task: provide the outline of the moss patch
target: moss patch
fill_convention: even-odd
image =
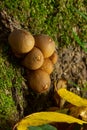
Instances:
[[[79,1],[71,0],[45,0],[45,2],[42,0],[36,0],[38,1],[32,0],[33,1],[24,0],[18,1],[20,0],[13,0],[11,1],[7,0],[2,1],[4,2],[0,2],[1,7],[0,8],[3,9],[7,10],[10,16],[14,17],[21,22],[22,27],[24,28],[28,28],[31,32],[35,34],[38,33],[45,33],[53,37],[57,44],[62,45],[66,45],[73,44],[73,38],[72,31],[74,30],[78,32],[76,33],[79,33],[81,39],[87,42],[87,37],[86,39],[87,32],[87,28],[86,21],[83,16],[84,15],[86,15],[87,17],[86,8],[87,4],[86,4],[85,0],[77,0]],[[82,12],[83,15],[81,15]],[[79,13],[80,11],[81,13]]]
[[[17,60],[13,59],[14,58],[13,56],[9,56],[8,53],[11,50],[8,47],[4,49],[4,47],[3,45],[0,49],[0,128],[1,128],[4,126],[1,124],[5,124],[6,126],[7,122],[6,124],[4,123],[8,121],[11,123],[9,124],[14,123],[19,120],[19,113],[17,109],[17,105],[15,100],[14,99],[14,95],[17,94],[18,98],[20,97],[21,99],[22,93],[21,89],[23,78],[21,75],[21,71],[19,65],[17,64]],[[15,91],[13,96],[12,88],[14,88],[18,91],[17,92],[16,94]],[[22,103],[23,106],[23,103],[20,99],[19,104]]]

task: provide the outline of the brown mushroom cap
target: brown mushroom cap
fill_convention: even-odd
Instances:
[[[23,61],[22,60],[22,65],[23,65],[27,68],[31,70],[35,70],[40,68],[42,65],[44,61],[44,58],[42,52],[40,51],[41,50],[35,47],[25,56],[25,57]]]
[[[27,75],[27,79],[29,87],[31,87],[35,92],[40,93],[44,93],[48,91],[50,87],[51,82],[49,74],[44,71],[43,71],[39,69],[38,70],[32,71],[28,71]]]
[[[19,55],[20,57],[20,54],[28,53],[34,46],[35,42],[34,38],[31,34],[31,33],[25,30],[20,29],[16,29],[11,33],[10,34],[8,38],[9,43],[12,49],[15,54],[15,55]]]
[[[56,51],[50,56],[52,57],[49,57],[53,64],[56,64],[58,59],[58,55]]]
[[[50,36],[48,36],[44,34],[39,34],[34,36],[35,40],[35,46],[39,48],[42,52],[44,56],[44,58],[46,58],[50,57],[53,53],[55,49],[55,43]]]
[[[52,61],[48,58],[44,59],[44,62],[40,69],[45,71],[49,74],[51,74],[52,73],[54,68],[53,65]]]

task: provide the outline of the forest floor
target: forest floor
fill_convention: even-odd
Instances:
[[[49,107],[56,106],[56,103],[54,103],[53,94],[53,90],[52,90],[46,95],[42,95],[44,94],[39,95],[31,90],[28,93],[25,76],[25,72],[24,68],[20,65],[20,60],[18,59],[14,56],[8,43],[8,37],[11,31],[15,29],[16,28],[20,28],[25,29],[29,31],[33,34],[43,33],[47,34],[53,38],[56,44],[56,46],[58,54],[58,60],[56,65],[55,66],[54,71],[51,76],[52,86],[53,89],[54,82],[57,81],[57,83],[60,79],[68,81],[67,82],[67,88],[82,97],[87,98],[87,48],[86,50],[87,44],[87,2],[84,0],[73,1],[69,0],[68,1],[58,0],[60,1],[54,0],[50,0],[43,2],[42,2],[38,0],[37,2],[33,1],[28,2],[28,0],[22,0],[21,2],[17,0],[12,0],[12,2],[9,2],[9,0],[0,1],[0,57],[0,93],[1,91],[0,98],[0,130],[10,130],[13,125],[23,117],[31,113],[48,109]]]

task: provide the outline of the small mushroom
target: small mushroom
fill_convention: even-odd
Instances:
[[[58,55],[56,51],[51,55],[50,59],[54,65],[55,64],[56,64],[58,59]]]
[[[24,54],[28,53],[34,46],[35,42],[34,38],[31,34],[31,33],[25,30],[20,29],[16,29],[12,32],[11,32],[8,38],[8,41],[15,55],[15,56],[20,57]]]
[[[44,59],[44,62],[40,69],[45,71],[49,74],[51,74],[52,73],[54,68],[53,65],[52,61],[48,58]]]
[[[38,70],[30,71],[27,72],[27,76],[28,86],[32,88],[35,92],[39,93],[43,93],[48,92],[50,88],[51,80],[49,74],[44,71],[43,71],[39,69]]]
[[[27,68],[31,70],[35,70],[40,68],[42,65],[44,61],[44,58],[42,52],[40,51],[41,50],[35,47],[25,56],[25,57],[23,61],[22,60],[22,65],[23,65]]]
[[[44,56],[44,58],[46,58],[50,57],[53,53],[55,49],[55,43],[51,37],[44,34],[39,34],[34,36],[35,40],[35,46],[39,48],[42,52]]]

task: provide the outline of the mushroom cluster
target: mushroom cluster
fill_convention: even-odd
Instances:
[[[25,30],[21,29],[17,29],[12,32],[11,33],[8,38],[8,41],[14,54],[17,58],[22,58],[22,62],[21,62],[24,67],[27,68],[27,78],[28,86],[32,88],[35,92],[40,93],[44,93],[49,91],[51,84],[50,74],[53,72],[54,66],[54,65],[57,61],[58,56],[55,47],[55,43],[51,37],[47,35],[43,34],[34,35],[34,36],[29,32]]]

